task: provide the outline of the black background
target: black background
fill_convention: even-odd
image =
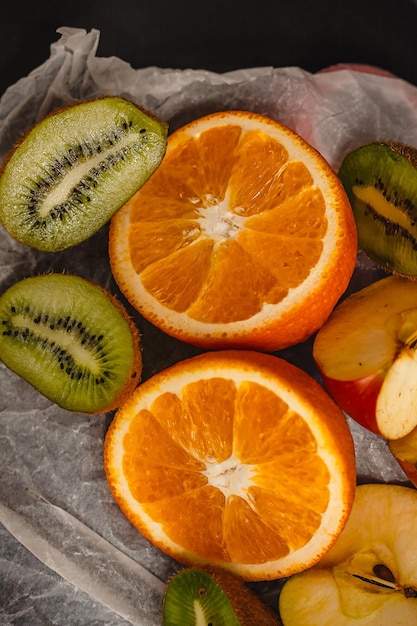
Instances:
[[[267,65],[276,67],[296,65],[310,71],[315,71],[326,65],[342,62],[357,62],[378,65],[417,85],[417,0],[284,0],[127,0],[87,0],[22,2],[9,0],[2,8],[0,23],[0,95],[9,86],[49,58],[51,43],[59,39],[57,28],[67,26],[98,29],[101,33],[98,56],[118,56],[137,68],[152,65],[173,68],[202,68],[220,72],[241,68]]]

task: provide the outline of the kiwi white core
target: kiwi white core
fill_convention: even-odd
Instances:
[[[78,162],[76,168],[67,171],[65,175],[61,178],[54,188],[52,188],[44,200],[39,206],[39,216],[44,217],[48,216],[54,208],[65,202],[68,198],[68,188],[77,188],[81,179],[88,175],[92,168],[96,167],[105,160],[107,156],[114,153],[114,147],[110,146],[83,162]],[[119,153],[124,151],[122,150],[133,142],[141,140],[139,133],[131,133],[120,140],[117,147]]]
[[[100,366],[92,354],[91,349],[87,350],[65,330],[55,329],[44,327],[42,332],[39,326],[33,321],[22,315],[16,315],[14,318],[14,325],[23,329],[27,329],[34,332],[41,339],[46,339],[51,343],[53,342],[69,352],[77,364],[81,367],[87,367],[93,375],[100,373]]]
[[[413,220],[412,220],[409,214],[395,207],[395,205],[387,200],[382,193],[373,186],[365,186],[356,185],[352,187],[353,194],[361,201],[370,206],[375,207],[380,215],[396,223],[408,231],[414,231]]]
[[[206,626],[207,624],[207,620],[204,614],[204,612],[198,600],[194,600],[193,604],[195,613],[195,626]]]

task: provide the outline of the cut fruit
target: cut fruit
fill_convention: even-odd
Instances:
[[[414,548],[417,544],[417,490],[408,487],[383,484],[358,486],[352,511],[346,526],[333,547],[315,567],[291,577],[284,585],[279,600],[280,613],[284,626],[393,626],[410,626],[417,623],[417,553]]]
[[[357,246],[356,230],[350,205],[339,179],[322,157],[297,134],[273,120],[254,113],[237,111],[213,114],[197,120],[178,130],[169,137],[167,152],[161,167],[133,198],[118,212],[111,222],[109,251],[113,274],[122,291],[138,311],[155,325],[176,338],[206,348],[242,347],[274,351],[305,340],[321,326],[346,288],[355,265]]]
[[[120,303],[102,288],[80,277],[62,274],[48,274],[24,279],[11,287],[0,296],[0,360],[54,403],[67,410],[85,413],[100,413],[116,408],[137,385],[140,379],[142,364],[138,331]]]
[[[163,616],[163,626],[191,626],[212,624],[214,626],[277,626],[281,624],[276,614],[259,600],[239,578],[224,570],[207,567],[201,570],[193,568],[182,570],[169,581],[164,601]]]
[[[391,452],[412,484],[417,487],[417,426],[406,436],[400,439],[388,441],[388,445]]]
[[[417,283],[394,275],[380,280],[351,295],[337,306],[328,320],[316,335],[313,346],[313,356],[326,387],[342,409],[363,426],[388,439],[397,439],[404,436],[417,426]]]
[[[346,522],[354,495],[356,474],[353,441],[343,413],[318,383],[303,371],[276,356],[241,350],[206,353],[181,362],[145,381],[116,414],[106,436],[104,452],[106,474],[110,488],[121,509],[134,526],[156,546],[182,563],[196,565],[207,563],[227,569],[247,580],[264,580],[282,577],[302,569],[317,561],[334,542]]]
[[[44,251],[57,251],[80,243],[100,229],[111,217],[143,184],[159,165],[165,153],[167,129],[166,125],[131,102],[119,97],[109,97],[79,103],[54,112],[32,127],[8,155],[0,173],[0,221],[8,232],[19,242]]]
[[[417,150],[409,146],[396,142],[381,141],[362,146],[346,155],[339,170],[339,176],[350,199],[357,227],[359,245],[370,258],[387,271],[408,277],[417,278]]]

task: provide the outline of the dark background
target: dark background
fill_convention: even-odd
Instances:
[[[103,57],[116,56],[130,63],[135,69],[152,65],[170,68],[202,68],[218,72],[250,67],[269,66],[298,66],[313,72],[329,65],[348,62],[371,64],[388,70],[417,86],[417,0],[155,0],[92,0],[48,1],[8,0],[2,6],[0,21],[0,96],[11,85],[47,60],[50,54],[50,45],[60,38],[56,31],[61,26],[100,30],[101,35],[97,54]],[[54,595],[48,596],[48,588],[53,589],[58,576],[40,563],[0,525],[0,543],[5,574],[0,581],[0,623],[2,607],[12,593],[14,609],[22,615],[12,623],[21,626],[43,626],[57,615],[55,623],[64,623],[58,617],[67,616],[78,602],[86,603],[85,615],[93,615],[96,609],[85,593],[76,594],[71,585],[65,586],[62,611],[52,603],[57,602]],[[7,561],[14,562],[21,578],[17,582],[7,568]],[[29,586],[36,583],[46,592],[39,594]]]
[[[10,0],[3,5],[0,20],[0,95],[9,86],[49,58],[51,44],[60,38],[56,31],[61,25],[101,30],[98,56],[118,56],[137,68],[152,65],[173,68],[202,68],[220,72],[240,68],[270,65],[275,67],[297,65],[311,72],[327,65],[342,62],[359,62],[382,66],[417,85],[417,0],[250,0],[112,0],[87,0],[22,2]]]

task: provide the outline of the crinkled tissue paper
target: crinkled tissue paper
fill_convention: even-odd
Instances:
[[[67,626],[91,624],[153,626],[162,622],[162,602],[168,578],[182,567],[147,542],[124,517],[108,491],[102,464],[102,443],[112,415],[93,417],[69,413],[56,407],[0,364],[1,392],[0,521],[2,571],[1,576],[0,624],[29,625],[61,624]],[[171,131],[196,118],[216,110],[252,110],[269,116],[294,129],[321,152],[335,170],[347,152],[371,140],[387,138],[417,146],[417,88],[399,78],[365,74],[349,70],[312,74],[297,67],[243,69],[221,74],[198,69],[177,70],[154,67],[135,69],[118,57],[100,58],[97,54],[100,32],[63,26],[46,62],[6,90],[0,102],[0,160],[28,127],[55,108],[86,98],[116,94],[132,100],[166,121]],[[89,278],[117,293],[107,258],[107,230],[105,226],[87,242],[67,251],[50,254],[25,248],[0,229],[0,271],[1,291],[22,278],[36,273],[65,270]],[[367,432],[348,418],[357,451],[358,482],[393,482],[407,485],[406,478],[381,439]],[[163,334],[136,314],[135,318],[142,334],[144,378],[199,351]],[[378,278],[381,273],[359,252],[357,267],[348,290],[354,291]],[[315,375],[310,342],[284,351],[281,355]],[[250,585],[265,601],[276,608],[280,581]]]

